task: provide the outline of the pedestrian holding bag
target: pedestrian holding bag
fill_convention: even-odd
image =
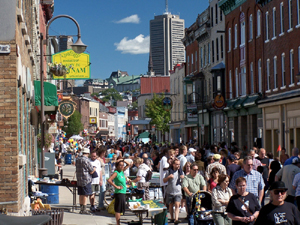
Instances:
[[[252,217],[253,214],[243,200],[239,197],[238,200],[239,198],[239,200],[245,207]],[[254,218],[254,222],[256,220],[255,216]]]

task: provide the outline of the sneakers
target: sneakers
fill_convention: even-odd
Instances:
[[[91,213],[89,211],[85,210],[81,211],[80,210],[80,214],[91,215]]]
[[[186,212],[185,208],[180,208],[179,213],[185,213]]]
[[[180,220],[176,220],[175,219],[174,224],[178,224],[182,222]]]

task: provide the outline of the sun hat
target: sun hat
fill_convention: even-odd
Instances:
[[[219,154],[214,154],[213,157],[213,159],[217,160],[221,159],[221,155]]]
[[[90,154],[90,149],[88,148],[83,148],[82,153],[85,154]]]

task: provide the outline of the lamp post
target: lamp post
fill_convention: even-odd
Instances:
[[[40,85],[41,91],[41,117],[40,115],[41,123],[41,166],[40,171],[48,171],[43,167],[45,167],[44,152],[44,139],[45,135],[44,124],[45,123],[44,118],[44,63],[43,65],[44,61],[43,55],[44,56],[43,48],[43,44],[47,45],[45,46],[47,47],[49,35],[49,27],[53,21],[57,19],[62,17],[70,19],[76,24],[78,31],[77,38],[78,36],[77,42],[72,45],[71,46],[74,52],[78,54],[84,52],[87,47],[87,45],[83,44],[82,40],[81,39],[81,35],[80,28],[78,23],[73,17],[66,15],[58,15],[50,20],[46,26],[46,39],[44,43],[44,37],[42,33],[40,35],[40,79],[41,87]]]

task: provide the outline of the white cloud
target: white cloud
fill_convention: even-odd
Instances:
[[[126,37],[125,37],[118,43],[113,44],[118,47],[116,49],[117,51],[121,51],[124,54],[128,53],[131,54],[142,54],[149,53],[149,50],[150,36],[143,37],[145,36],[141,34],[139,35],[133,39],[129,39]]]
[[[83,85],[85,81],[86,80],[75,80],[75,85],[76,87],[83,86]]]
[[[132,15],[128,17],[122,19],[118,21],[115,22],[117,23],[133,23],[138,24],[140,23],[140,19],[137,14],[133,14],[135,15]]]

